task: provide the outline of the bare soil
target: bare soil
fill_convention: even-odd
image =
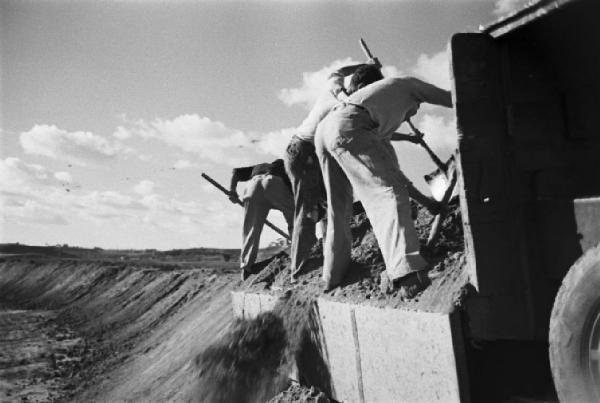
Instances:
[[[320,282],[320,269],[322,260],[321,245],[315,245],[312,254],[312,267],[300,276],[299,281],[291,285],[288,254],[283,252],[264,262],[255,265],[256,274],[242,284],[242,289],[271,293],[280,297],[272,313],[264,313],[251,320],[239,320],[222,339],[200,354],[195,360],[198,379],[196,401],[227,402],[233,401],[242,403],[261,402],[276,394],[275,401],[292,402],[327,401],[326,394],[300,385],[291,385],[286,389],[286,377],[292,370],[297,370],[303,384],[328,386],[328,372],[323,360],[312,322],[311,309],[313,300],[323,295]],[[457,203],[453,203],[442,230],[441,242],[426,252],[440,277],[418,298],[405,302],[395,294],[384,294],[379,289],[379,276],[384,267],[383,260],[366,214],[358,205],[351,225],[354,239],[351,271],[345,282],[333,292],[324,297],[341,301],[390,306],[412,307],[426,310],[449,312],[457,307],[466,293],[468,280],[462,255],[462,227]],[[420,236],[426,240],[431,217],[426,211],[415,206],[415,216]]]
[[[287,388],[269,400],[268,403],[331,403],[330,399],[321,391],[317,388],[304,386],[294,383]]]
[[[384,294],[379,289],[379,276],[384,267],[377,243],[364,212],[357,210],[352,222],[353,242],[351,271],[346,281],[331,293],[323,293],[320,279],[322,256],[320,244],[313,249],[311,266],[294,285],[290,283],[289,260],[284,251],[256,266],[263,270],[243,283],[238,280],[237,258],[233,252],[221,253],[217,250],[176,251],[171,253],[80,250],[76,248],[53,248],[50,257],[41,250],[25,251],[15,246],[0,251],[14,256],[0,257],[0,402],[49,402],[62,401],[85,402],[139,402],[162,401],[193,402],[327,402],[328,388],[320,390],[311,385],[327,385],[327,372],[319,358],[322,354],[312,332],[311,305],[319,297],[355,303],[443,312],[458,310],[470,291],[464,258],[462,229],[458,204],[453,202],[438,243],[424,253],[438,275],[431,286],[413,300],[402,300],[397,294]],[[490,345],[469,353],[475,401],[510,402],[552,401],[552,393],[548,394],[544,346],[506,346]],[[236,288],[279,295],[280,301],[273,313],[262,315],[251,321],[233,320],[230,292]],[[534,356],[528,362],[540,364],[526,371],[542,374],[541,388],[525,395],[543,396],[541,400],[509,397],[523,395],[523,387],[514,387],[519,379],[527,386],[527,372],[515,377],[514,364],[534,350]],[[425,211],[414,206],[417,229],[422,241],[426,239],[432,217]],[[288,382],[287,375],[293,370],[306,370],[310,373],[301,379],[302,385]],[[498,372],[498,362],[503,362],[505,372]],[[517,380],[505,383],[512,376]]]
[[[271,258],[268,262],[262,263],[265,267],[257,274],[245,281],[242,288],[253,291],[264,292],[279,295],[291,290],[303,293],[307,297],[322,297],[338,301],[410,309],[417,309],[423,311],[450,312],[460,305],[469,291],[468,274],[465,269],[464,248],[461,219],[458,201],[450,203],[448,215],[443,223],[440,236],[436,244],[430,249],[423,247],[422,252],[430,263],[437,277],[427,289],[416,298],[409,300],[401,300],[397,293],[387,294],[380,291],[379,286],[381,273],[385,268],[377,242],[366,214],[358,205],[351,226],[354,241],[352,248],[352,261],[349,273],[341,285],[329,293],[324,293],[321,280],[322,254],[321,244],[313,248],[308,270],[301,274],[297,283],[290,283],[289,256],[283,252]],[[426,210],[414,204],[413,209],[417,231],[424,247],[433,217]]]
[[[90,353],[86,342],[73,329],[57,320],[58,312],[45,310],[26,310],[4,309],[0,306],[0,402],[13,401],[43,402],[54,401],[75,387],[75,376],[81,367],[82,362]]]
[[[0,258],[0,402],[107,401],[165,401],[186,401],[195,383],[193,358],[226,331],[232,321],[230,293],[238,278],[237,271],[228,271],[218,268],[158,264],[150,265],[50,257],[49,256]]]

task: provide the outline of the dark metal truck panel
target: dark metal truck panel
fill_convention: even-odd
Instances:
[[[460,194],[471,281],[478,291],[468,304],[469,331],[472,337],[486,339],[547,339],[550,311],[561,281],[575,261],[587,250],[600,242],[600,130],[598,123],[600,112],[600,0],[556,0],[539,2],[475,33],[455,34],[451,40],[451,62],[459,139]]]

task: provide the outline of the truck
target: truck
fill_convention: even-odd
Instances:
[[[560,402],[600,402],[600,129],[596,120],[600,115],[600,0],[540,0],[475,32],[454,34],[450,40],[451,73],[458,134],[458,185],[470,282],[477,291],[466,300],[465,339],[476,340],[547,341],[552,376]]]

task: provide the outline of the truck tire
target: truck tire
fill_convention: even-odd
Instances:
[[[550,323],[549,340],[549,351],[552,374],[559,400],[564,403],[585,403],[600,402],[600,245],[587,251],[571,268],[565,277],[554,302]]]

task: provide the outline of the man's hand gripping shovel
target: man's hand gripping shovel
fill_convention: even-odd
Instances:
[[[431,227],[426,245],[428,248],[433,246],[439,237],[442,223],[446,217],[448,212],[448,204],[452,196],[457,180],[457,172],[454,168],[450,173],[448,167],[433,151],[424,140],[424,134],[417,128],[413,124],[409,117],[406,121],[413,132],[413,134],[419,138],[419,144],[423,147],[439,169],[445,175],[449,182],[449,185],[446,189],[442,198],[439,202],[439,210],[432,220],[431,223]]]

